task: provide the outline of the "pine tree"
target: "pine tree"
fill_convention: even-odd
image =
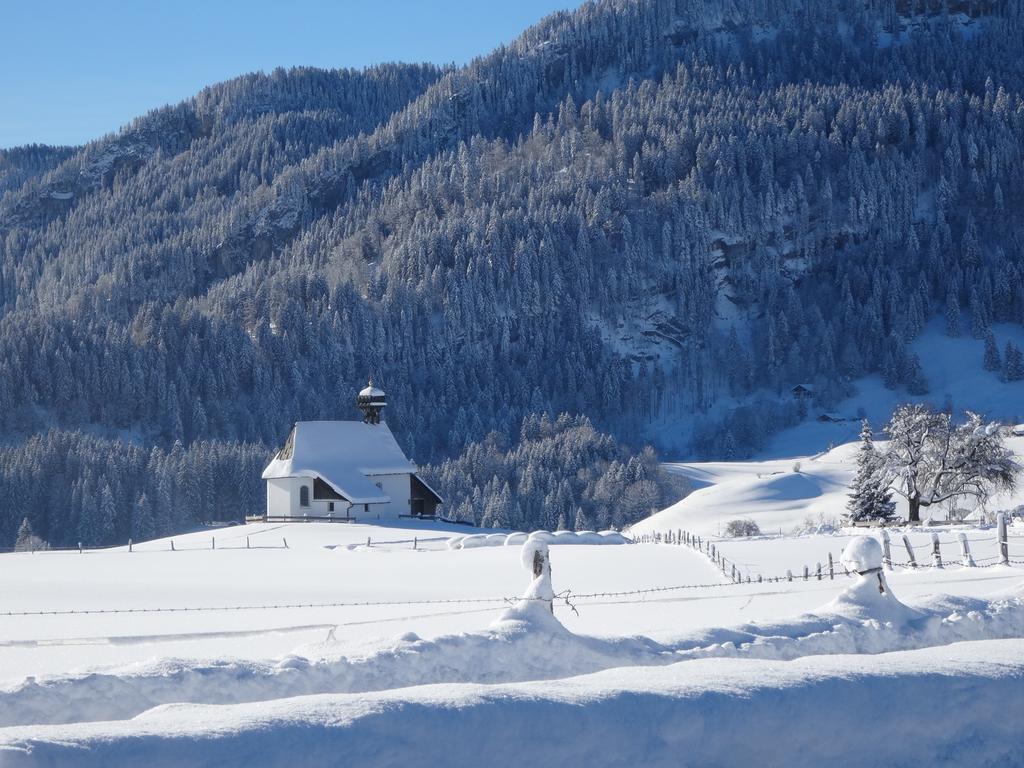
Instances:
[[[945,314],[946,328],[946,334],[951,337],[958,337],[960,334],[960,311],[954,295],[951,290],[947,295]]]
[[[587,518],[582,508],[583,507],[577,507],[575,514],[574,525],[574,530],[577,531],[589,530]]]
[[[871,520],[891,520],[894,516],[895,505],[891,498],[891,492],[884,476],[881,458],[874,447],[872,433],[869,422],[865,419],[862,423],[861,438],[861,446],[857,458],[857,470],[847,505],[847,519],[850,523]]]
[[[1024,379],[1024,355],[1016,345],[1008,341],[1005,347],[1003,363],[1003,379],[1006,381],[1016,381]]]
[[[138,498],[132,513],[131,529],[132,533],[132,539],[136,542],[150,540],[156,536],[156,523],[152,506],[144,492]]]
[[[909,359],[907,367],[906,382],[906,388],[908,393],[915,395],[926,395],[929,391],[929,387],[921,366],[920,360],[917,354],[912,354]]]
[[[22,522],[18,530],[17,538],[15,544],[15,551],[25,551],[29,550],[34,536],[31,525],[27,517],[25,517]]]
[[[983,365],[985,370],[992,371],[1001,371],[1002,367],[1002,362],[996,341],[993,334],[990,329],[985,336],[985,341]]]

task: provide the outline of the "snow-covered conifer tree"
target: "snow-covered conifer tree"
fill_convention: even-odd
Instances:
[[[1024,355],[1016,345],[1008,341],[1005,348],[1003,360],[1003,379],[1006,381],[1015,381],[1024,379]]]
[[[875,448],[873,442],[872,431],[869,423],[866,419],[862,422],[861,437],[861,445],[857,458],[857,470],[847,505],[846,519],[850,522],[858,522],[870,520],[889,520],[893,518],[895,505],[884,473],[883,460]]]
[[[990,329],[985,336],[985,342],[983,364],[985,370],[992,371],[1001,371],[1002,367],[1002,362],[996,341],[993,334]]]

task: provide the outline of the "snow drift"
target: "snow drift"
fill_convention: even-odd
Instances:
[[[484,755],[489,766],[587,766],[774,765],[815,768],[823,764],[893,766],[1017,765],[1024,761],[1018,723],[1006,713],[1024,711],[1024,641],[1015,640],[863,657],[847,656],[805,658],[785,665],[757,660],[718,660],[677,664],[661,669],[616,669],[566,680],[493,686],[435,685],[370,694],[313,696],[223,707],[184,705],[160,707],[129,721],[0,729],[0,761],[6,766],[109,766],[135,763],[144,754],[147,768],[176,765],[211,766],[378,765],[478,766]],[[917,738],[906,737],[906,715],[928,701],[928,729]]]

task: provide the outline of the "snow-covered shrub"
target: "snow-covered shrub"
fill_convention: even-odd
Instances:
[[[724,530],[725,537],[733,538],[740,537],[757,536],[761,534],[759,526],[754,520],[747,518],[733,519],[727,523]]]
[[[816,515],[812,514],[806,516],[800,525],[796,526],[792,532],[795,535],[818,534],[834,534],[841,531],[841,526],[839,520],[833,516],[827,515],[823,512],[818,512]]]

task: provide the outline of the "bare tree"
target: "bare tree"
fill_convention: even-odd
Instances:
[[[993,490],[1012,490],[1021,467],[1004,444],[995,423],[985,424],[978,414],[968,412],[965,424],[953,425],[949,414],[935,412],[925,405],[902,405],[895,411],[887,428],[890,441],[884,457],[884,465],[892,490],[909,501],[909,522],[920,522],[920,509],[964,495],[984,502]]]

